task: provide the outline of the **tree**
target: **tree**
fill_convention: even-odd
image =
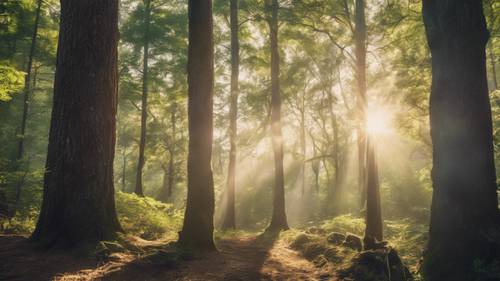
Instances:
[[[281,123],[281,103],[279,77],[279,66],[278,33],[278,13],[279,5],[277,0],[266,0],[266,8],[268,13],[267,22],[269,27],[269,31],[271,51],[271,123],[272,141],[274,154],[275,174],[275,183],[273,195],[273,208],[271,221],[268,230],[284,230],[288,229],[285,206],[284,174],[283,161],[283,141]]]
[[[430,102],[430,114],[431,136],[433,144],[433,167],[432,171],[433,191],[429,239],[425,258],[424,270],[429,280],[478,280],[474,273],[474,261],[487,262],[499,257],[498,247],[486,235],[490,230],[499,226],[499,218],[495,168],[494,162],[491,111],[487,85],[485,48],[489,35],[486,24],[481,1],[456,0],[450,1],[424,0],[423,5],[423,16],[428,44],[432,55],[432,84]]]
[[[366,93],[367,89],[366,82],[366,39],[367,35],[365,15],[365,0],[355,0],[355,28],[354,32],[356,63],[356,79],[358,92],[357,103],[361,121],[358,130],[358,150],[359,180],[361,188],[361,203],[363,207],[366,201],[366,223],[365,236],[375,238],[382,241],[382,223],[379,188],[378,171],[374,140],[367,130],[366,124],[369,117],[367,114],[368,105]]]
[[[183,227],[179,234],[179,245],[202,251],[211,251],[216,250],[213,239],[214,192],[213,177],[211,167],[211,160],[213,129],[213,119],[214,55],[213,40],[212,1],[203,1],[192,0],[188,1],[189,17],[188,77],[188,105],[189,127],[188,179],[188,188],[187,201]]]
[[[235,214],[235,196],[236,150],[237,124],[238,110],[238,101],[239,87],[238,83],[239,77],[239,41],[238,34],[239,30],[238,15],[238,0],[230,0],[230,17],[231,39],[231,80],[230,113],[229,112],[230,124],[229,128],[230,146],[227,183],[227,202],[225,216],[222,226],[223,229],[236,229]]]
[[[23,93],[23,107],[21,123],[20,129],[20,133],[21,137],[18,143],[17,160],[18,162],[22,159],[24,152],[24,137],[29,107],[30,88],[33,60],[36,48],[38,29],[41,9],[42,1],[38,0],[35,14],[35,19],[31,41],[30,51],[28,57],[28,62],[26,71],[24,88]]]
[[[115,124],[117,85],[118,1],[114,0],[69,1],[63,0],[61,4],[61,20],[53,103],[42,207],[36,228],[32,236],[33,240],[49,246],[55,245],[74,246],[86,242],[95,242],[100,240],[113,238],[116,232],[121,230],[115,211],[113,177],[113,163],[115,143]]]
[[[144,30],[143,61],[142,93],[141,118],[141,128],[139,148],[139,156],[137,168],[136,183],[135,189],[135,193],[140,196],[144,196],[143,190],[142,177],[142,173],[145,162],[144,151],[145,151],[146,139],[148,108],[148,71],[149,49],[149,30],[150,22],[151,4],[151,0],[145,0]]]

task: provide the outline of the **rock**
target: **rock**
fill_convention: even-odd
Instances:
[[[310,234],[314,234],[318,235],[325,234],[326,232],[325,230],[319,227],[311,227],[307,229],[306,232]]]
[[[338,254],[338,249],[333,247],[330,247],[326,249],[326,250],[323,254],[326,259],[330,262],[338,263],[342,261],[342,259]]]
[[[350,278],[355,281],[409,281],[413,280],[412,277],[407,268],[402,262],[396,251],[390,247],[386,247],[386,248],[364,251],[360,253],[352,260],[352,264],[346,269],[339,271],[339,276],[346,279]]]
[[[307,235],[303,233],[297,235],[294,240],[290,245],[291,248],[297,250],[301,250],[305,244],[311,241],[311,238]]]
[[[320,268],[324,266],[328,263],[328,261],[325,257],[324,255],[320,255],[313,260],[313,264],[317,267]]]
[[[322,255],[327,249],[324,244],[313,242],[309,242],[311,243],[306,243],[304,246],[303,255],[306,259],[310,260],[314,260],[317,256]]]
[[[350,248],[354,250],[361,251],[363,248],[363,244],[361,238],[357,236],[352,234],[348,234],[345,239],[345,240],[342,245],[346,247]]]
[[[337,232],[334,232],[329,235],[328,234],[327,240],[329,243],[337,245],[341,245],[342,244],[346,237],[345,235]]]

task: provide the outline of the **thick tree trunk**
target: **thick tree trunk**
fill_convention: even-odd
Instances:
[[[140,196],[144,196],[143,189],[142,175],[145,162],[145,156],[144,154],[146,142],[147,122],[147,117],[148,113],[147,109],[148,103],[148,72],[149,50],[149,38],[150,16],[150,0],[145,0],[145,18],[144,22],[145,26],[144,40],[143,53],[143,68],[142,95],[141,118],[141,128],[139,148],[139,155],[137,169],[136,179],[135,194]]]
[[[432,56],[432,84],[430,102],[430,122],[433,145],[433,167],[432,171],[433,189],[429,242],[424,259],[425,273],[430,281],[439,280],[480,280],[474,273],[474,261],[488,261],[500,255],[497,249],[487,236],[488,231],[499,226],[497,191],[493,149],[492,120],[487,84],[485,47],[489,36],[486,25],[481,1],[456,0],[450,1],[423,0],[423,17],[428,42]]]
[[[20,138],[18,144],[18,148],[16,160],[18,161],[22,160],[24,154],[25,136],[26,127],[29,109],[29,102],[31,91],[30,86],[33,61],[34,56],[36,48],[37,39],[42,0],[38,0],[37,5],[35,19],[31,41],[30,51],[28,57],[28,61],[26,73],[25,78],[25,83],[23,93],[23,108],[21,121],[20,132]]]
[[[179,235],[179,245],[201,251],[211,251],[216,250],[213,239],[214,192],[213,177],[211,167],[213,130],[213,88],[214,84],[213,57],[214,52],[213,39],[212,1],[189,0],[189,37],[188,60],[188,97],[189,137],[188,172],[188,187],[187,202],[183,227]]]
[[[239,30],[238,15],[238,0],[230,0],[230,14],[231,36],[231,84],[230,117],[229,135],[230,139],[230,152],[227,183],[227,196],[225,216],[222,226],[223,229],[236,229],[235,208],[235,191],[236,147],[237,125],[238,98],[239,92],[238,79],[239,81],[239,41],[238,34]]]
[[[277,0],[266,0],[266,6],[270,13],[268,20],[270,34],[271,54],[271,121],[272,141],[274,153],[275,173],[275,185],[273,195],[273,209],[271,221],[267,229],[271,231],[280,230],[284,230],[288,229],[288,225],[286,216],[285,205],[284,175],[283,160],[283,144],[281,122],[281,103],[279,79],[279,61],[278,38],[278,12],[279,6]]]
[[[379,241],[383,241],[383,229],[381,209],[379,185],[378,170],[375,142],[370,136],[367,141],[367,185],[366,216],[366,222],[365,237],[373,237]]]
[[[115,143],[117,92],[118,0],[97,0],[79,1],[61,0],[61,17],[52,113],[44,187],[43,201],[39,218],[35,231],[32,236],[33,240],[52,246],[56,244],[68,246],[76,246],[86,242],[92,243],[104,239],[112,239],[120,228],[115,211],[113,177],[113,163]]]

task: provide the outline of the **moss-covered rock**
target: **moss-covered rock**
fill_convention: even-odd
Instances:
[[[352,260],[351,264],[347,269],[339,270],[338,274],[341,280],[366,281],[366,280],[375,281],[409,281],[413,280],[412,276],[407,268],[402,262],[397,253],[392,247],[386,247],[386,248],[364,251],[355,256]]]
[[[320,255],[322,255],[327,249],[327,248],[323,243],[315,242],[309,242],[304,245],[303,250],[303,255],[306,259],[313,260]]]
[[[291,248],[295,250],[301,250],[303,249],[305,244],[310,242],[312,240],[310,236],[306,234],[302,233],[300,234],[299,234],[295,237],[290,245]]]
[[[339,245],[340,245],[344,242],[346,237],[344,234],[337,232],[333,232],[327,236],[327,241],[332,244]]]
[[[357,251],[361,251],[363,249],[363,245],[362,240],[360,237],[353,234],[348,234],[345,239],[345,240],[342,245],[346,247],[350,248]]]

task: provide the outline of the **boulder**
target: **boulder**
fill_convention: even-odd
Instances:
[[[323,229],[319,227],[311,227],[306,230],[306,233],[318,235],[326,234],[326,231]]]
[[[407,267],[403,264],[396,251],[390,247],[386,247],[386,248],[364,251],[360,253],[355,257],[354,257],[350,266],[349,267],[338,272],[339,277],[346,280],[361,281],[411,281],[413,279]]]
[[[361,251],[363,248],[363,244],[361,238],[357,236],[352,234],[348,234],[345,239],[345,240],[342,245],[346,247],[350,248],[357,251]]]
[[[314,260],[317,256],[322,255],[327,249],[324,244],[313,242],[309,242],[304,245],[303,251],[303,255],[306,259],[310,260]]]
[[[291,248],[297,250],[302,250],[305,244],[310,242],[311,240],[311,238],[306,234],[302,233],[298,235],[297,235],[294,240],[290,245]]]
[[[343,234],[336,232],[334,232],[327,236],[327,241],[332,244],[339,245],[341,245],[345,240],[346,236]]]

